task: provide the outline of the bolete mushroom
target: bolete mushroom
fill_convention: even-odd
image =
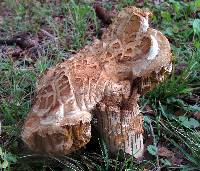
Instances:
[[[152,88],[158,82],[162,80],[166,72],[170,72],[171,62],[171,51],[169,43],[166,37],[156,30],[149,28],[148,21],[149,12],[133,7],[128,7],[119,12],[113,23],[103,35],[101,40],[95,40],[91,46],[87,46],[72,57],[64,62],[59,64],[52,68],[47,70],[38,81],[36,96],[31,110],[26,118],[22,133],[22,138],[31,149],[37,152],[58,155],[64,155],[79,149],[88,143],[91,137],[91,125],[92,111],[96,112],[100,133],[104,138],[111,152],[115,152],[121,149],[128,154],[132,154],[136,157],[141,157],[143,150],[143,142],[142,129],[143,118],[139,110],[137,102],[141,93]]]

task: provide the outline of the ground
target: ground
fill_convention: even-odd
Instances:
[[[109,1],[111,0],[86,1],[64,0],[52,2],[44,2],[37,0],[23,0],[19,1],[15,0],[4,0],[0,2],[0,117],[2,124],[1,128],[0,165],[0,170],[68,170],[99,170],[103,171],[114,170],[193,170],[200,170],[199,162],[200,158],[200,54],[200,0],[186,0],[182,1],[170,0],[127,0]],[[100,139],[90,143],[87,147],[69,156],[62,157],[42,156],[31,153],[24,144],[20,137],[21,127],[24,119],[31,106],[34,95],[36,80],[46,69],[68,58],[86,44],[90,44],[95,37],[100,37],[103,30],[108,26],[110,17],[114,16],[122,7],[133,5],[143,8],[148,8],[152,11],[154,15],[151,20],[151,26],[162,31],[169,40],[171,44],[173,56],[173,71],[169,78],[149,93],[141,98],[140,103],[141,110],[144,115],[145,143],[146,150],[143,158],[135,161],[134,157],[118,155],[114,157],[109,155],[104,142]],[[102,13],[101,9],[95,12],[94,6],[102,7],[106,9],[106,14],[101,21],[98,17]]]

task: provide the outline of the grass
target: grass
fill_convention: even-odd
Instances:
[[[187,2],[182,1],[170,0],[157,4],[147,1],[139,5],[152,10],[154,14],[151,25],[160,30],[167,36],[170,41],[173,50],[174,64],[174,68],[170,77],[145,96],[141,98],[141,109],[145,116],[145,120],[144,124],[147,149],[146,153],[142,161],[136,161],[131,157],[122,156],[121,154],[114,158],[110,156],[104,143],[100,139],[97,146],[100,150],[81,150],[72,155],[59,158],[36,156],[25,149],[20,138],[20,133],[23,120],[30,108],[34,94],[36,78],[48,68],[64,60],[77,50],[87,44],[91,43],[93,37],[99,34],[100,26],[100,22],[97,18],[91,4],[64,0],[60,4],[50,3],[41,3],[38,1],[27,1],[3,0],[5,9],[9,15],[5,15],[3,22],[0,26],[3,33],[2,39],[11,37],[22,32],[30,32],[32,36],[41,35],[41,29],[47,30],[50,35],[44,35],[39,44],[36,53],[33,48],[34,53],[26,52],[24,56],[14,57],[1,49],[0,56],[0,113],[3,115],[2,126],[0,154],[0,170],[59,170],[63,169],[68,170],[97,170],[101,171],[116,170],[159,170],[159,169],[188,171],[189,170],[199,170],[200,150],[200,135],[199,133],[200,123],[197,116],[200,111],[199,97],[200,93],[200,44],[199,40],[200,36],[200,14],[199,12],[200,4],[199,0]],[[133,0],[121,0],[117,2],[113,1],[105,2],[102,5],[111,11],[113,6],[118,10],[127,5],[138,4]],[[175,154],[173,157],[164,156],[160,156],[158,152],[162,145]],[[147,106],[149,106],[153,113],[148,113]],[[13,51],[17,48],[13,45],[9,51]]]

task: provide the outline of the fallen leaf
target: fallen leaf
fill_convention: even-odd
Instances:
[[[160,147],[157,152],[158,157],[159,156],[166,157],[170,157],[174,156],[174,153],[166,148],[167,147]]]
[[[151,115],[155,115],[155,113],[151,106],[150,105],[146,105],[144,109],[144,112],[150,114]]]
[[[200,112],[197,112],[193,115],[198,119],[200,119]]]
[[[173,165],[181,165],[184,160],[185,156],[184,158],[183,152],[182,154],[180,150],[179,152],[179,149],[175,148],[173,150],[174,154],[175,155],[171,157],[170,160],[171,161]]]
[[[183,159],[175,156],[172,156],[171,160],[169,161],[171,161],[173,165],[181,165],[181,164],[183,161]]]

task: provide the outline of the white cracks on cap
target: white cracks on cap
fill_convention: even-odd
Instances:
[[[151,41],[151,46],[148,53],[147,54],[144,58],[144,60],[142,59],[135,62],[135,66],[132,69],[132,71],[133,75],[137,76],[141,76],[142,71],[144,71],[152,62],[153,59],[154,61],[159,52],[159,46],[157,41],[155,37],[156,37],[157,31],[153,34],[155,35],[150,35]],[[148,30],[149,26],[148,22],[148,18],[142,17],[141,18],[142,19],[141,21],[142,25],[141,23],[141,28],[140,28],[142,32],[146,32]],[[147,58],[147,62],[146,60]]]
[[[147,59],[150,60],[154,60],[158,54],[159,50],[159,46],[157,41],[154,35],[150,35],[151,41],[152,42],[151,45],[150,49],[147,55]],[[155,34],[156,36],[157,31]]]
[[[84,111],[80,112],[80,114],[75,118],[79,118],[79,122],[80,120],[83,124],[86,123],[90,123],[91,119],[92,121],[92,117],[91,113],[90,113],[86,111]],[[77,115],[77,114],[76,113],[76,115]]]
[[[46,118],[41,120],[40,123],[42,125],[55,125],[56,121],[56,117],[54,116],[49,116]]]
[[[148,20],[148,19],[149,18],[141,17],[141,27],[140,25],[141,32],[146,32],[149,27]]]
[[[40,124],[43,125],[55,125],[59,122],[58,121],[59,121],[63,119],[64,117],[64,112],[65,114],[64,109],[64,105],[62,102],[61,104],[58,111],[55,113],[56,114],[52,116],[52,115],[49,116],[44,119],[41,119]],[[57,122],[57,118],[58,120]]]
[[[166,67],[165,65],[165,70],[170,73],[171,72],[173,68],[172,63],[169,63]]]

